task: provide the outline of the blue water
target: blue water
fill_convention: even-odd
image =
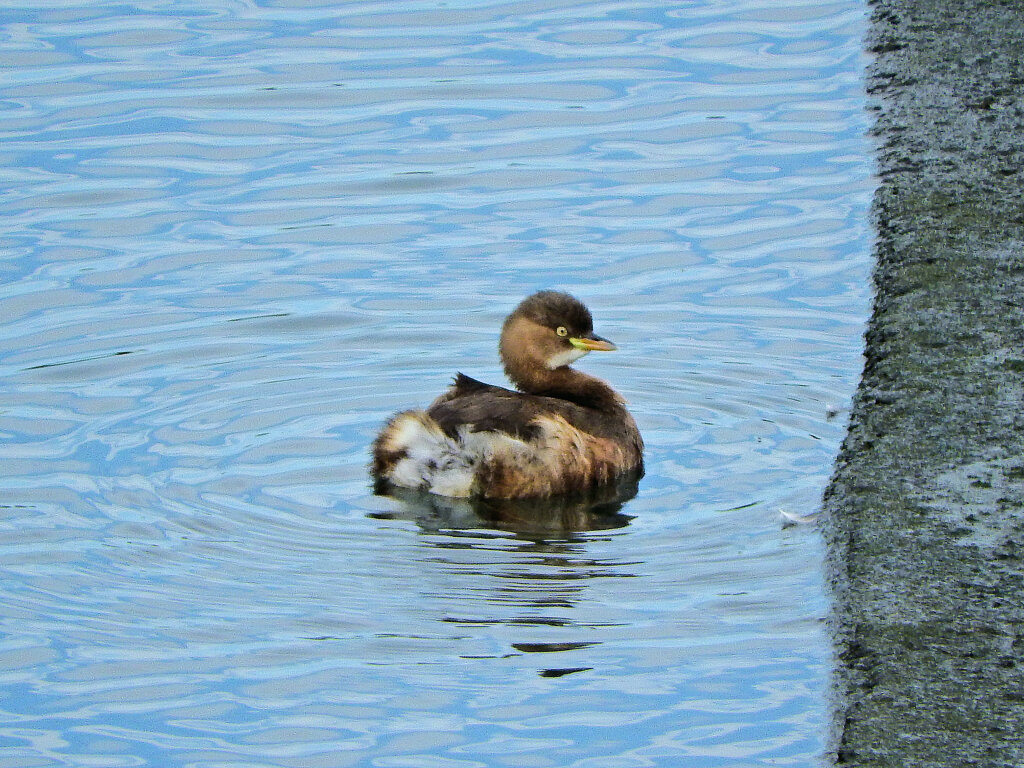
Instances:
[[[813,524],[784,527],[780,511],[812,516],[831,469],[860,367],[860,332],[868,309],[870,160],[864,137],[860,3],[763,0],[616,3],[578,0],[306,3],[14,1],[0,15],[0,767],[95,766],[474,768],[815,765],[825,745],[830,654],[818,535]],[[366,477],[367,445],[392,411],[429,402],[457,371],[500,384],[495,340],[503,316],[527,293],[547,286],[577,293],[621,351],[580,361],[627,396],[647,443],[647,472],[635,497],[603,511],[572,509],[496,521],[471,508],[374,497]]]

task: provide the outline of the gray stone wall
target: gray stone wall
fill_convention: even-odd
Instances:
[[[873,205],[876,234],[875,306],[866,336],[866,362],[849,429],[824,501],[823,529],[829,551],[837,648],[833,761],[847,766],[1024,766],[1024,0],[879,0],[873,3],[868,48],[875,57],[868,74],[869,105],[875,116],[879,185]]]

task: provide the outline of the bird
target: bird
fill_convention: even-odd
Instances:
[[[516,499],[588,492],[632,474],[638,478],[643,474],[643,440],[623,398],[606,382],[569,366],[591,351],[615,351],[616,345],[594,333],[592,315],[584,304],[568,293],[544,289],[523,299],[503,323],[498,347],[505,373],[516,390],[488,384],[457,372],[452,385],[424,410],[405,410],[388,419],[372,446],[371,472],[378,494],[393,486],[459,498]]]

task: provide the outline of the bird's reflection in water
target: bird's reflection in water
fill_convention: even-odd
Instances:
[[[598,487],[586,493],[546,498],[522,499],[474,499],[446,497],[389,485],[379,485],[375,489],[376,494],[397,500],[401,505],[400,509],[370,514],[374,518],[413,520],[425,531],[477,529],[488,528],[514,533],[528,539],[567,539],[576,533],[623,528],[633,519],[621,511],[624,504],[636,496],[638,489],[639,473],[621,476],[617,482]]]
[[[377,493],[396,502],[396,510],[371,513],[373,518],[415,521],[431,554],[423,560],[458,581],[425,579],[421,587],[423,597],[446,604],[438,618],[444,625],[461,627],[466,644],[477,640],[480,648],[461,654],[464,659],[535,659],[528,663],[542,677],[559,677],[587,672],[594,667],[594,648],[612,625],[599,610],[581,612],[586,586],[593,580],[632,576],[630,561],[587,554],[593,538],[580,535],[589,532],[622,529],[633,519],[622,512],[623,505],[637,495],[639,475],[632,475],[583,495],[527,500],[457,499],[392,487],[376,489]]]

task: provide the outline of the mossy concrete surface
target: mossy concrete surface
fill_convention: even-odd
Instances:
[[[873,208],[876,230],[875,305],[866,336],[866,366],[854,403],[850,427],[824,500],[823,526],[829,553],[838,656],[832,760],[847,766],[1024,766],[1024,0],[875,0],[867,43],[874,57],[868,75],[869,107],[875,112],[879,183]]]

